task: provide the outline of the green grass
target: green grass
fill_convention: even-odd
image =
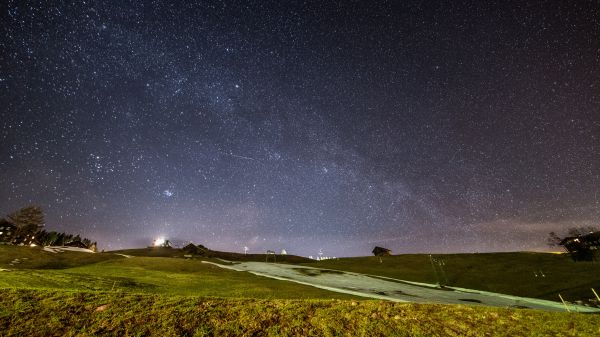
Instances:
[[[360,299],[294,283],[260,277],[244,272],[237,272],[202,263],[201,259],[184,259],[182,251],[146,249],[120,252],[137,257],[127,258],[111,253],[90,254],[73,252],[49,253],[35,247],[0,246],[0,268],[11,269],[0,273],[0,336],[80,336],[97,335],[120,336],[208,336],[269,335],[328,336],[347,335],[370,336],[588,336],[600,334],[600,315],[591,315],[479,307],[460,305],[403,304]],[[590,263],[574,263],[563,256],[546,254],[509,253],[505,254],[468,254],[444,256],[446,273],[451,285],[543,298],[560,287],[563,295],[576,294],[592,283],[599,284],[598,265]],[[432,283],[436,281],[427,255],[404,255],[380,258],[373,257],[353,258],[313,262],[308,265]],[[311,276],[337,271],[315,271],[300,264],[297,270]],[[533,277],[533,271],[541,269],[548,277],[537,280]],[[262,259],[239,254],[230,259]]]
[[[324,300],[281,300],[235,299],[104,292],[74,292],[50,290],[4,289],[0,298],[0,330],[4,336],[239,336],[267,335],[272,336],[337,336],[341,335],[370,336],[591,336],[600,334],[600,316],[523,310],[486,308],[458,305],[438,305],[404,304],[376,301]]]
[[[7,263],[0,264],[0,268],[11,268],[11,271],[0,272],[0,287],[12,287],[42,289],[66,289],[82,291],[118,291],[132,293],[149,293],[153,294],[261,298],[287,298],[298,299],[313,298],[346,299],[357,298],[350,295],[332,292],[295,283],[260,277],[249,273],[226,270],[213,265],[203,263],[197,259],[192,259],[157,257],[139,257],[127,258],[109,253],[93,254],[73,252],[67,252],[55,254],[42,251],[36,248],[7,246],[0,246],[0,255],[5,260],[11,261],[17,258],[21,259],[26,255],[30,257],[24,262],[14,266],[7,266]]]
[[[333,293],[297,285],[288,287],[277,285],[290,283],[262,278],[248,274],[225,270],[201,263],[200,259],[223,263],[212,258],[183,259],[184,252],[178,249],[150,248],[125,250],[118,253],[137,256],[131,260],[112,253],[88,254],[75,252],[49,253],[37,248],[0,245],[0,268],[16,269],[12,272],[0,274],[0,286],[19,284],[34,287],[59,288],[68,285],[76,289],[101,290],[120,288],[141,292],[154,292],[184,295],[199,293],[203,295],[227,296],[227,291],[234,297],[244,293],[250,296],[284,298],[299,293],[314,298],[321,298]],[[458,254],[435,255],[445,261],[444,269],[449,285],[454,286],[557,301],[559,292],[568,301],[591,299],[593,295],[590,288],[600,288],[600,263],[584,262],[574,262],[566,255],[521,252],[515,253]],[[423,254],[407,255],[372,257],[344,258],[317,262],[299,257],[289,256],[278,256],[279,260],[302,265],[363,273],[413,281],[431,283],[437,282],[428,256]],[[211,251],[211,256],[238,261],[264,261],[265,256],[260,254],[250,255]],[[227,290],[219,291],[221,282],[227,283]],[[264,285],[281,295],[263,291]],[[21,264],[9,265],[15,258],[19,258]],[[30,270],[25,274],[18,271],[24,269]],[[304,289],[298,293],[296,286]],[[541,270],[546,277],[539,276]],[[307,273],[315,273],[307,269]]]
[[[573,262],[568,255],[559,254],[516,252],[509,253],[460,254],[434,255],[438,259],[443,259],[445,263],[443,267],[449,285],[458,287],[559,301],[558,294],[571,301],[589,299],[594,297],[590,287],[600,288],[600,262]],[[423,254],[415,255],[407,255],[376,257],[343,258],[335,260],[326,260],[310,266],[369,274],[425,283],[438,283],[428,255]],[[540,270],[546,276],[541,278]]]

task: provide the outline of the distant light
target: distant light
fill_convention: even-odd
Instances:
[[[164,245],[165,241],[165,239],[161,237],[159,238],[157,238],[154,242],[154,246],[156,247]]]
[[[31,242],[30,246],[33,247],[38,246],[36,244],[32,243]]]

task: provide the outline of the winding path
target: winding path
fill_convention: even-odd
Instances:
[[[231,262],[227,265],[205,261],[202,261],[219,267],[239,271],[246,271],[260,276],[289,281],[337,292],[372,298],[403,302],[450,304],[467,304],[500,307],[525,308],[554,311],[567,311],[567,308],[562,303],[538,299],[521,297],[462,288],[450,287],[441,288],[435,285],[401,280],[357,273],[295,265],[258,262]],[[600,309],[569,304],[568,310],[579,312],[600,312]]]

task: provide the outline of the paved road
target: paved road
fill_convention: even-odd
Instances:
[[[435,285],[419,283],[355,273],[295,265],[258,262],[250,262],[234,263],[225,265],[203,261],[224,268],[239,271],[246,271],[261,276],[290,281],[338,292],[373,298],[402,302],[481,305],[486,306],[527,308],[554,311],[567,311],[562,303],[538,299],[520,297],[461,288],[450,287],[441,289]],[[588,312],[600,312],[600,309],[573,305],[568,305],[569,311]]]

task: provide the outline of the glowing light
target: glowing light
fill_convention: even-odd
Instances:
[[[159,238],[157,238],[154,242],[154,246],[156,247],[164,245],[165,241],[165,239],[161,237]]]

